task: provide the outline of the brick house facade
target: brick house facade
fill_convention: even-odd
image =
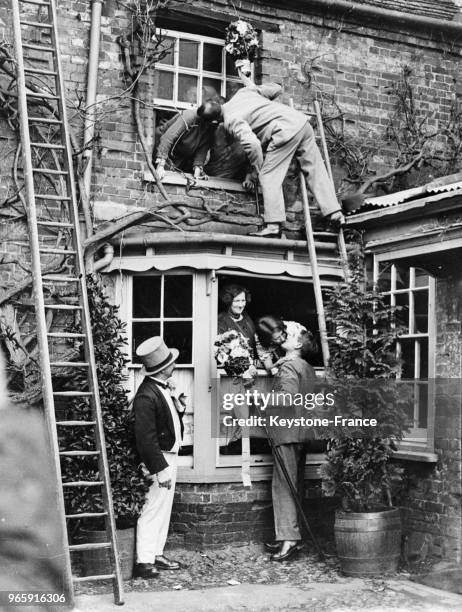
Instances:
[[[178,383],[186,387],[194,401],[187,420],[187,445],[191,452],[184,455],[172,520],[175,541],[193,546],[263,538],[271,529],[270,459],[266,448],[252,448],[252,490],[240,485],[240,452],[225,455],[210,435],[210,383],[216,372],[211,355],[202,347],[211,346],[216,329],[219,287],[228,280],[247,282],[255,296],[253,316],[272,299],[283,314],[316,326],[310,267],[303,238],[300,196],[293,171],[289,175],[285,185],[288,241],[261,246],[246,235],[260,226],[255,197],[242,191],[239,181],[215,179],[186,192],[184,175],[169,174],[165,183],[169,196],[188,207],[182,222],[182,207],[166,205],[154,185],[136,132],[129,95],[122,95],[127,88],[118,40],[130,27],[129,13],[115,1],[107,0],[103,11],[97,97],[98,105],[91,197],[96,228],[138,208],[161,207],[169,222],[158,217],[113,238],[115,257],[105,271],[108,285],[127,325],[131,351],[144,335],[161,332],[173,342],[186,338],[182,346],[185,356],[177,374]],[[458,4],[449,0],[411,3],[400,0],[373,2],[279,2],[239,2],[239,16],[253,22],[260,32],[261,48],[255,67],[255,80],[280,82],[284,100],[307,112],[316,98],[331,117],[341,112],[347,136],[370,142],[370,169],[380,174],[390,169],[398,151],[385,134],[397,107],[393,92],[406,66],[414,89],[417,113],[426,114],[429,128],[447,124],[462,94],[459,69],[462,34]],[[456,483],[460,467],[460,445],[436,419],[434,432],[408,446],[405,464],[416,483],[404,505],[412,546],[417,549],[422,537],[432,553],[460,561],[460,531],[455,528],[461,498]],[[60,0],[59,10],[62,56],[71,120],[78,141],[82,140],[82,112],[85,96],[92,3],[81,0]],[[236,16],[227,1],[216,0],[174,4],[159,14],[158,25],[193,44],[220,46],[226,25]],[[437,278],[437,325],[435,363],[437,376],[460,377],[460,318],[444,295],[459,295],[453,280]],[[158,95],[156,80],[150,74],[141,82],[143,132],[151,147],[159,110],[173,109],[173,105],[151,103]],[[11,219],[1,224],[2,252],[15,257],[27,257],[23,219]],[[0,170],[0,197],[3,201],[12,193],[11,174],[16,138],[2,122],[0,136],[4,161]],[[327,239],[320,251],[324,286],[333,283],[342,276]],[[357,189],[347,182],[341,150],[333,155],[335,181],[341,195]],[[159,314],[136,312],[136,296],[146,296],[146,282],[159,300]],[[314,497],[320,496],[319,455],[312,455],[307,466],[308,490]],[[0,268],[0,279],[5,289],[25,276],[20,266],[14,263]],[[428,168],[414,170],[408,182],[397,183],[400,189],[425,183],[434,178]],[[4,41],[11,41],[7,1],[0,2],[0,31]],[[178,313],[165,313],[164,294],[182,290]],[[139,365],[130,366],[130,391],[137,385]],[[325,222],[317,216],[316,231],[326,230]],[[291,297],[306,290],[306,303]],[[172,232],[171,220],[186,233]],[[204,197],[210,205],[204,214]]]

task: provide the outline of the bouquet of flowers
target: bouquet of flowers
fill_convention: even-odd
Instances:
[[[250,63],[255,59],[258,47],[258,36],[256,31],[250,23],[240,19],[231,23],[226,29],[225,49],[236,61],[236,67],[240,67],[250,75]]]
[[[228,375],[236,379],[241,377],[245,382],[252,383],[257,373],[256,369],[252,362],[250,348],[247,339],[239,332],[233,330],[229,330],[219,335],[215,341],[214,346],[214,356],[218,366],[223,368]]]

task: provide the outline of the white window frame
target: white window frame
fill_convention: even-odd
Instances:
[[[157,70],[174,73],[173,92],[173,100],[170,100],[158,97],[154,97],[153,102],[155,106],[168,109],[185,109],[195,107],[202,103],[202,86],[204,77],[216,79],[221,81],[221,88],[220,95],[226,98],[226,81],[233,81],[237,83],[241,83],[239,77],[226,74],[226,61],[225,40],[223,39],[193,34],[175,30],[171,30],[157,29],[156,33],[160,36],[175,38],[174,49],[174,59],[173,64],[165,64],[158,62],[154,65]],[[191,103],[178,101],[178,74],[190,75],[198,77],[198,82],[197,103]],[[179,67],[179,39],[197,42],[199,43],[198,58],[198,69]],[[204,43],[209,43],[222,47],[222,73],[217,73],[203,70],[202,67]]]
[[[373,281],[375,286],[379,279],[379,265],[386,263],[391,264],[391,289],[383,292],[383,296],[391,296],[390,302],[392,306],[396,306],[396,295],[405,294],[409,295],[409,316],[408,323],[409,333],[401,334],[400,339],[415,339],[414,362],[414,385],[415,397],[418,398],[417,389],[420,385],[428,387],[427,404],[428,409],[427,416],[427,428],[423,429],[413,426],[400,443],[399,448],[403,451],[409,450],[414,451],[422,450],[431,452],[434,448],[434,420],[435,408],[434,385],[428,383],[436,378],[436,369],[435,355],[436,347],[436,319],[435,314],[436,292],[436,280],[428,273],[429,280],[428,285],[415,287],[415,266],[409,266],[409,286],[396,290],[396,265],[400,263],[400,259],[389,253],[374,254],[373,269]],[[426,333],[415,333],[413,329],[414,321],[414,294],[419,291],[428,291],[428,324]],[[420,341],[423,337],[428,339],[428,366],[427,379],[420,380]],[[417,398],[414,403],[414,422],[418,421],[419,409]],[[401,344],[398,338],[396,350],[399,356],[401,350]]]
[[[133,323],[140,323],[151,322],[160,324],[160,335],[163,336],[164,322],[191,322],[192,332],[192,345],[191,356],[194,356],[194,323],[195,311],[194,298],[195,276],[194,271],[187,272],[176,270],[172,270],[167,272],[153,271],[138,273],[131,275],[130,288],[131,286],[130,305],[131,312],[129,324],[129,330],[130,350],[132,346],[133,334]],[[165,276],[179,276],[188,275],[192,276],[192,313],[190,317],[166,317],[163,315],[164,309],[164,294]],[[144,318],[133,317],[133,281],[135,277],[161,277],[161,291],[160,300],[161,308],[159,317],[142,317]],[[193,361],[189,363],[178,363],[183,368],[194,368]]]

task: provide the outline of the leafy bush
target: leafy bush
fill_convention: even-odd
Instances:
[[[353,512],[368,512],[392,505],[392,487],[401,480],[402,469],[390,462],[393,452],[397,449],[396,442],[401,439],[408,423],[408,418],[405,410],[407,389],[394,382],[401,369],[400,361],[395,352],[395,343],[400,331],[395,318],[396,309],[387,304],[383,296],[367,283],[363,252],[360,244],[352,244],[350,254],[351,277],[349,282],[343,282],[328,291],[326,318],[336,332],[330,344],[330,373],[334,379],[333,384],[343,389],[344,397],[361,399],[349,407],[351,412],[378,419],[379,425],[374,431],[374,436],[366,436],[351,428],[329,428],[327,434],[330,438],[327,462],[323,469],[327,493],[341,495],[343,510]]]
[[[109,302],[98,275],[87,275],[87,286],[103,421],[107,456],[112,490],[114,512],[118,527],[127,526],[135,522],[144,502],[145,494],[148,488],[143,477],[138,473],[134,448],[133,432],[129,425],[129,417],[130,408],[126,392],[122,385],[127,360],[123,348],[126,343],[124,334],[125,324],[118,318],[118,308]],[[73,513],[103,511],[102,498],[97,487],[77,488],[66,491],[66,502],[67,510]],[[66,480],[78,481],[98,480],[97,460],[89,456],[76,459],[65,457],[62,463],[63,474]],[[88,427],[73,427],[64,429],[60,448],[93,450],[95,446],[92,430]],[[88,400],[73,400],[72,411],[73,418],[85,420],[92,418]],[[86,390],[88,386],[84,372],[72,376],[68,383],[68,388]],[[83,357],[83,343],[80,348]]]

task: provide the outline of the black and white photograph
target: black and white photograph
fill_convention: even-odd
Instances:
[[[128,612],[457,612],[462,603],[462,0],[0,0],[0,612],[114,612],[121,606]]]

